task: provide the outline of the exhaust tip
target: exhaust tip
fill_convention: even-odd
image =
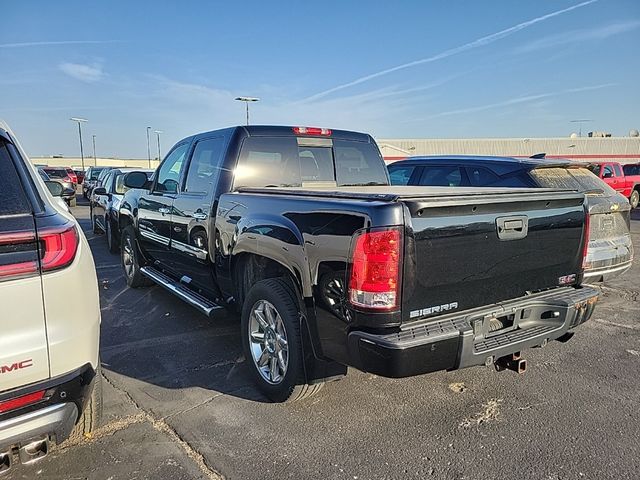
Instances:
[[[29,464],[37,461],[47,456],[49,452],[49,441],[47,436],[46,438],[32,442],[26,445],[22,446],[19,450],[19,456],[21,464]]]
[[[7,472],[11,469],[12,465],[12,458],[13,456],[11,450],[7,451],[9,452],[4,452],[0,453],[0,474],[6,473]]]

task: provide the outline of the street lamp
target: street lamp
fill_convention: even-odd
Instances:
[[[256,102],[260,100],[259,98],[255,97],[236,97],[235,100],[238,101],[245,102],[246,108],[246,122],[248,126],[249,124],[249,103],[252,102]]]
[[[92,135],[93,151],[94,161],[94,165],[98,166],[97,165],[96,154],[96,134]]]
[[[163,133],[163,132],[159,130],[155,130],[154,133],[156,133],[157,137],[158,158],[158,162],[162,161],[161,160],[160,138],[160,134]]]
[[[148,163],[150,169],[151,167],[150,146],[150,129],[152,128],[151,126],[147,126],[146,128],[147,138],[148,160]]]
[[[84,158],[83,147],[82,136],[81,123],[85,123],[89,121],[88,120],[83,118],[73,117],[69,120],[77,122],[78,126],[79,138],[80,146],[81,160],[82,168],[84,171]]]

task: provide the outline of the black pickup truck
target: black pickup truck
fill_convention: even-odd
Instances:
[[[570,339],[573,328],[590,318],[599,293],[591,287],[581,286],[583,261],[588,241],[588,222],[582,193],[545,189],[490,189],[390,186],[384,162],[373,139],[367,134],[307,127],[241,126],[199,134],[178,142],[167,155],[150,182],[144,173],[130,172],[124,182],[131,189],[125,194],[120,211],[122,265],[129,285],[136,288],[155,281],[208,316],[223,308],[241,311],[241,336],[246,359],[260,388],[274,401],[290,401],[313,394],[325,381],[342,377],[349,366],[392,378],[479,365],[525,370],[522,349]]]

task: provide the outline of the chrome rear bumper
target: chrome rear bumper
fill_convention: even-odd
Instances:
[[[56,443],[61,443],[69,436],[75,425],[78,415],[77,406],[73,403],[64,403],[49,406],[35,411],[0,422],[0,453],[15,447],[19,448],[33,441],[38,440],[46,436],[52,436]]]

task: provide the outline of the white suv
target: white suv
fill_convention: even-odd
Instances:
[[[6,124],[0,120],[0,474],[10,469],[15,461],[30,463],[46,456],[52,444],[59,444],[71,436],[82,436],[96,427],[101,411],[101,383],[99,355],[100,312],[98,286],[93,259],[86,239],[73,216],[51,194],[60,194],[61,187],[55,182],[44,182],[26,156]]]

